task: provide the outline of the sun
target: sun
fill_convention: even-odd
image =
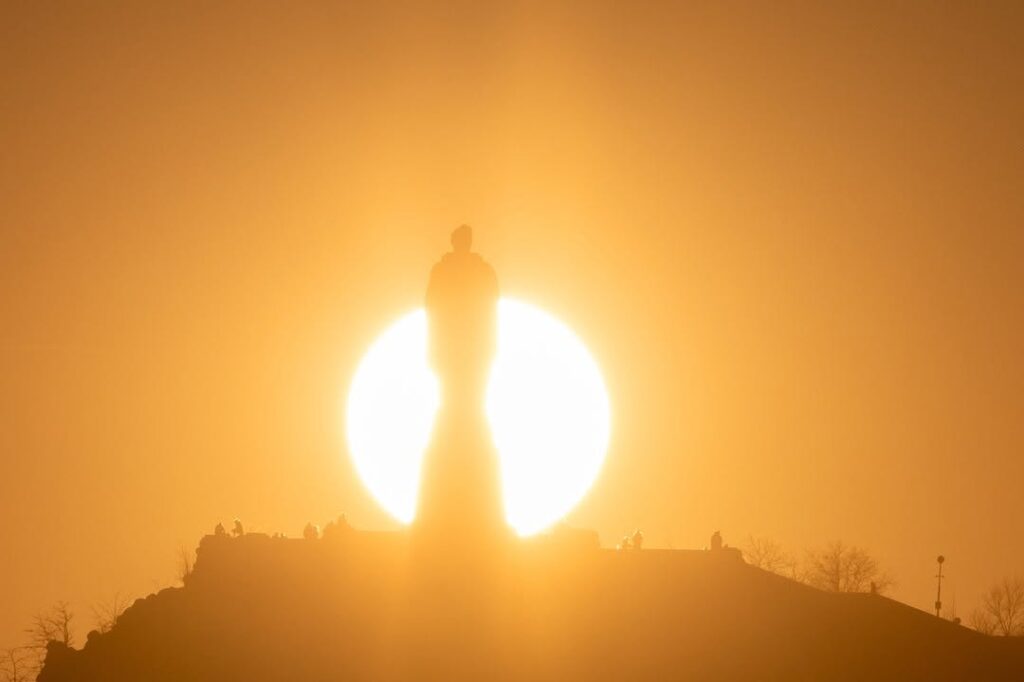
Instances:
[[[610,437],[610,409],[608,395],[599,368],[586,347],[567,325],[539,308],[518,300],[503,298],[498,302],[498,346],[487,389],[485,410],[499,458],[506,520],[519,535],[527,536],[547,528],[571,510],[581,500],[601,470]],[[414,520],[423,458],[439,404],[439,383],[427,363],[427,318],[421,308],[400,318],[382,333],[361,360],[349,390],[346,408],[346,430],[349,449],[360,479],[383,508],[398,521],[408,524]]]

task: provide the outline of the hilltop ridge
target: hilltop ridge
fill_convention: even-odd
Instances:
[[[879,595],[826,593],[745,564],[737,551],[650,550],[620,551],[599,548],[593,534],[563,531],[535,539],[473,549],[420,543],[413,534],[360,532],[346,526],[316,539],[292,539],[258,534],[205,536],[199,544],[196,565],[182,587],[169,588],[134,602],[107,634],[92,633],[80,651],[52,643],[39,681],[130,680],[522,679],[881,680],[1007,680],[1024,670],[1024,641],[986,637]]]

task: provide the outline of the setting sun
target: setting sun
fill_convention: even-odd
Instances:
[[[506,520],[521,535],[530,535],[546,528],[566,514],[583,497],[600,471],[609,440],[609,400],[599,369],[584,345],[566,325],[535,306],[517,300],[501,299],[498,310],[498,349],[487,388],[486,413],[499,455]],[[348,395],[346,427],[349,447],[359,476],[376,500],[396,519],[408,524],[415,516],[422,461],[439,404],[439,384],[427,363],[427,319],[422,309],[403,316],[380,335],[359,364]]]
[[[869,680],[873,682],[1024,681],[1024,0],[845,2],[588,1],[30,2],[0,1],[0,539],[0,682],[268,682],[354,679],[420,682]]]

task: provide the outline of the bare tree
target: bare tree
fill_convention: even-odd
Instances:
[[[748,544],[743,550],[743,555],[748,564],[767,571],[796,579],[798,575],[798,565],[796,559],[779,544],[770,538],[758,537],[751,535],[748,539]]]
[[[802,575],[804,582],[823,590],[842,593],[875,591],[881,593],[892,587],[894,582],[888,574],[881,569],[877,561],[864,549],[854,546],[847,546],[839,540],[820,549],[809,551]]]
[[[970,625],[979,632],[990,635],[1015,636],[1024,635],[1024,576],[1005,577],[986,592],[979,607],[973,611],[969,619]]]
[[[47,646],[52,642],[58,642],[70,647],[74,645],[74,637],[72,627],[74,616],[68,603],[64,601],[60,601],[48,611],[37,614],[29,628],[25,632],[28,637],[27,649],[35,654],[35,671],[41,669],[46,656]]]
[[[129,605],[129,600],[119,593],[115,593],[109,601],[98,604],[92,608],[93,615],[96,622],[96,628],[99,632],[104,633],[109,632],[113,627]]]
[[[968,625],[973,629],[982,634],[993,636],[997,634],[995,620],[988,616],[983,607],[978,607],[972,611],[968,617]]]
[[[45,650],[47,644],[52,641],[57,641],[71,647],[74,642],[73,633],[71,627],[74,617],[68,603],[64,601],[60,601],[48,611],[39,613],[34,619],[32,625],[25,631],[29,638],[29,647]]]
[[[37,660],[32,651],[29,647],[14,647],[0,652],[0,682],[28,682],[35,679],[38,672]]]
[[[178,552],[178,565],[177,578],[184,584],[192,574],[194,567],[194,556],[193,552],[184,546],[180,546]]]

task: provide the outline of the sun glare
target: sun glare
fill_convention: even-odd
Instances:
[[[498,310],[498,349],[488,384],[485,410],[499,456],[506,520],[522,536],[533,534],[553,524],[576,505],[598,476],[607,448],[610,429],[609,400],[599,369],[584,345],[566,325],[542,310],[525,302],[502,298]],[[349,449],[360,478],[383,508],[400,522],[409,523],[414,519],[423,457],[439,404],[439,383],[427,365],[427,319],[423,309],[405,315],[383,332],[360,362],[348,395],[346,425]]]

